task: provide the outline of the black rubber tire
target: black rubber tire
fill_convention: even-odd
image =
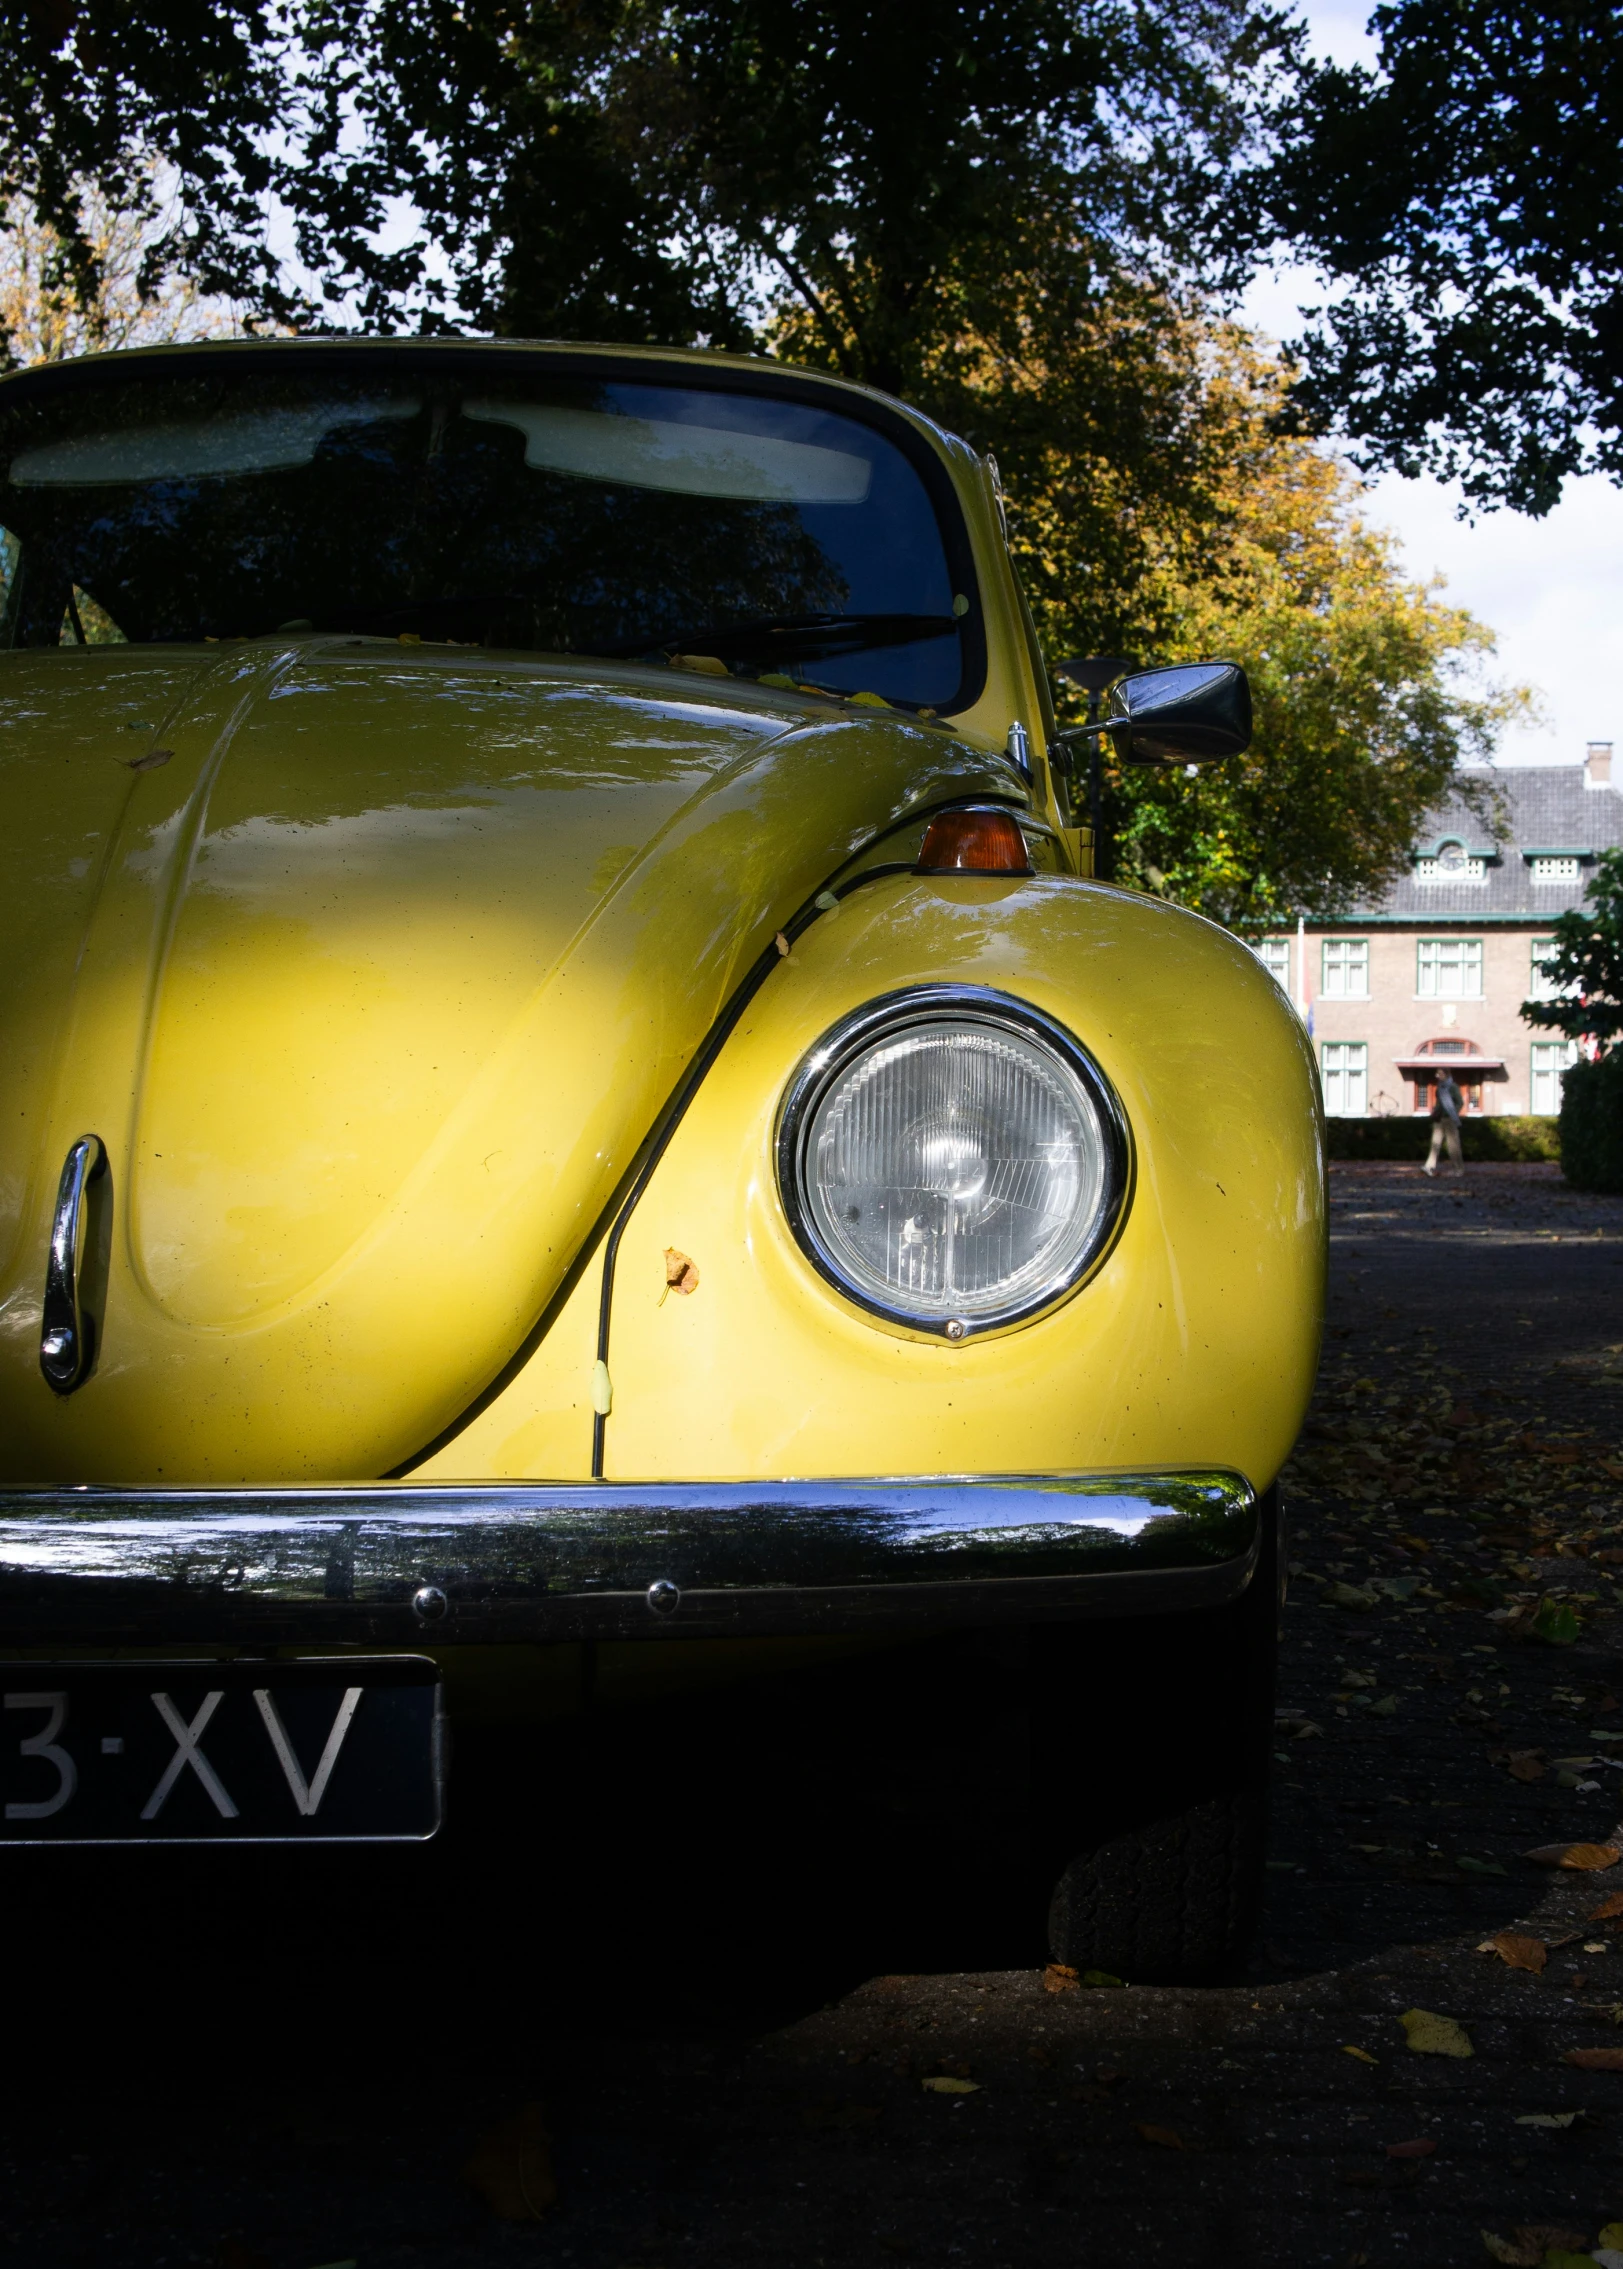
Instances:
[[[1210,1800],[1104,1844],[1072,1860],[1053,1891],[1049,1913],[1049,1942],[1052,1959],[1124,1980],[1158,1983],[1200,1982],[1231,1968],[1242,1957],[1255,1926],[1265,1839],[1265,1808],[1259,1793],[1249,1792]]]
[[[1255,1575],[1241,1599],[1218,1611],[1044,1634],[1033,1814],[1034,1855],[1047,1886],[1050,1958],[1132,1981],[1191,1984],[1235,1972],[1256,1928],[1264,1869],[1278,1611],[1278,1506],[1273,1491],[1263,1500],[1264,1544]]]

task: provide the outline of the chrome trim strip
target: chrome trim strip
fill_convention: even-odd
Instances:
[[[62,1168],[50,1238],[43,1300],[39,1362],[46,1381],[59,1395],[70,1394],[86,1375],[93,1352],[93,1323],[81,1313],[79,1285],[81,1241],[86,1190],[106,1172],[106,1150],[99,1136],[87,1133],[72,1145]]]
[[[59,1641],[407,1644],[838,1631],[1016,1618],[1113,1615],[1222,1604],[1246,1588],[1259,1550],[1258,1502],[1240,1475],[1208,1472],[657,1484],[347,1484],[256,1489],[14,1488],[0,1491],[0,1643]]]

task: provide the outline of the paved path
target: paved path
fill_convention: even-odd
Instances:
[[[1521,1856],[1537,1844],[1604,1839],[1623,1809],[1623,1670],[1623,1202],[1577,1199],[1549,1168],[1476,1168],[1456,1187],[1401,1166],[1335,1169],[1334,1299],[1320,1398],[1289,1482],[1292,1536],[1268,1915],[1248,1974],[1207,1990],[1047,1991],[1020,1919],[979,1898],[975,1853],[946,1842],[925,1884],[825,1835],[817,1759],[861,1740],[831,1683],[826,1721],[740,1747],[736,1707],[666,1722],[615,1763],[603,1807],[571,1807],[573,1780],[604,1760],[550,1757],[559,1803],[524,1812],[511,1761],[475,1765],[530,1824],[506,1850],[465,1845],[428,1869],[276,1874],[195,1855],[152,1888],[96,1861],[8,1920],[0,2258],[69,2269],[206,2262],[214,2269],[570,2264],[586,2269],[882,2264],[1141,2265],[1459,2264],[1560,2254],[1623,2218],[1623,2074],[1574,2068],[1567,2051],[1623,2045],[1623,1937],[1615,1920],[1588,1921],[1623,1872],[1552,1873]],[[458,2174],[472,2143],[532,2099],[544,2103],[560,2201],[539,2226],[498,2221]],[[918,1720],[984,1718],[988,1777],[1012,1755],[990,1681],[954,1698],[920,1662]],[[874,1976],[927,1941],[925,1909],[979,1970]],[[1462,2025],[1470,2058],[1412,2054],[1399,2015],[1419,2007]],[[1509,1927],[1549,1948],[1537,1975],[1475,1949]],[[912,1770],[888,1792],[903,1847]]]

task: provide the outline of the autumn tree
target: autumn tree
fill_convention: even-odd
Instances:
[[[1306,66],[1284,146],[1261,194],[1281,237],[1320,266],[1337,287],[1305,337],[1304,406],[1350,435],[1363,463],[1460,477],[1471,499],[1547,513],[1570,473],[1597,468],[1623,480],[1623,371],[1617,351],[1623,308],[1623,15],[1610,0],[1391,0],[1373,11],[1377,64]]]
[[[131,179],[132,204],[119,208],[95,188],[84,188],[75,200],[81,240],[78,244],[42,218],[30,200],[18,196],[0,218],[0,368],[186,338],[220,335],[236,327],[230,307],[206,301],[194,279],[169,272],[151,256],[173,228],[173,198],[156,165]]]

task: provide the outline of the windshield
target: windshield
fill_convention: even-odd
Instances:
[[[317,351],[203,355],[167,365],[123,365],[64,384],[22,381],[0,392],[0,571],[6,584],[3,644],[230,640],[308,630],[667,662],[947,711],[975,698],[978,648],[965,542],[949,486],[920,444],[798,393],[592,375],[515,352],[345,357]]]

